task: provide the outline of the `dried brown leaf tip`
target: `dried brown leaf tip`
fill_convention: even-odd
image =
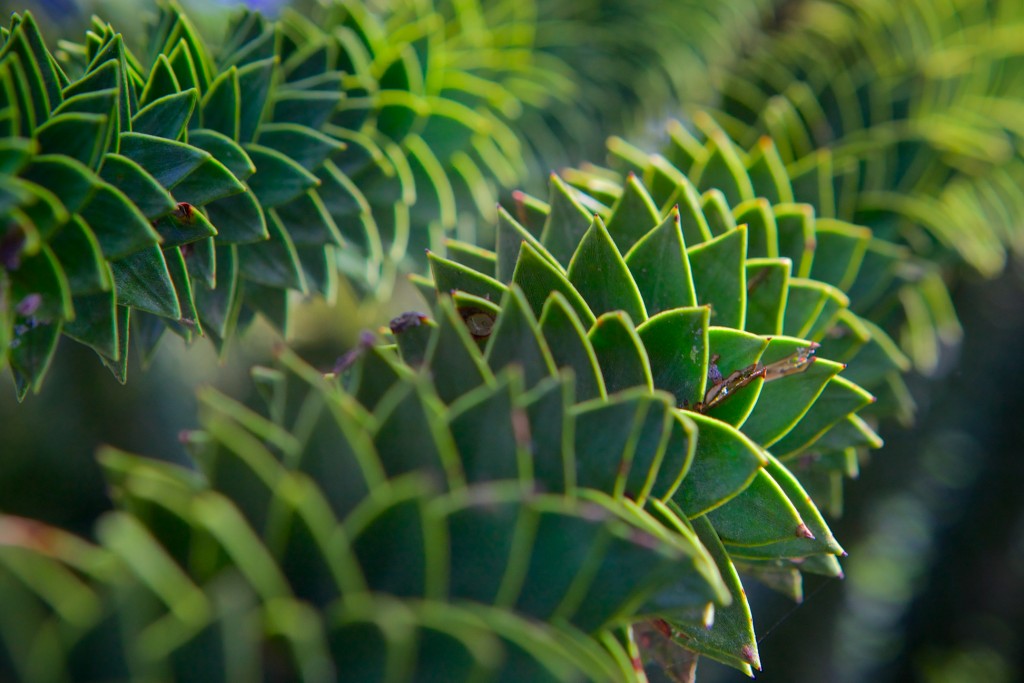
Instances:
[[[798,537],[812,540],[816,539],[814,535],[808,527],[803,523],[802,523],[797,526],[795,534]]]
[[[393,334],[400,334],[405,331],[419,326],[427,320],[429,317],[419,312],[411,311],[402,314],[392,319],[389,323],[389,328]]]
[[[760,671],[761,669],[760,661],[757,653],[755,649],[749,645],[742,645],[741,652],[743,659],[753,666],[756,670]]]
[[[513,433],[517,446],[525,449],[529,449],[532,443],[531,432],[528,414],[523,408],[515,408],[511,413]]]
[[[0,546],[11,546],[31,549],[48,555],[53,553],[61,537],[61,532],[41,522],[26,518],[5,515],[0,517]]]

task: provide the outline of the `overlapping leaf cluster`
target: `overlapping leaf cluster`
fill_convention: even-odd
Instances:
[[[799,599],[801,571],[838,575],[840,547],[812,501],[837,506],[836,481],[877,438],[857,412],[873,397],[839,374],[843,365],[812,354],[836,320],[856,320],[836,286],[792,275],[793,260],[778,256],[787,231],[736,225],[719,194],[701,196],[682,175],[656,185],[663,211],[636,175],[629,178],[610,209],[554,177],[549,203],[520,195],[513,215],[500,212],[496,251],[451,242],[446,257],[429,257],[439,299],[433,318],[413,313],[393,321],[394,348],[366,342],[339,361],[340,384],[333,384],[286,353],[281,369],[256,371],[266,404],[258,413],[211,392],[203,396],[203,431],[189,436],[199,474],[108,450],[103,459],[119,510],[99,523],[97,547],[6,519],[3,586],[34,617],[32,630],[20,622],[3,630],[14,669],[29,680],[108,662],[162,681],[201,663],[206,670],[289,677],[445,670],[450,679],[631,680],[637,655],[671,666],[680,652],[711,656],[748,672],[759,665],[756,640],[739,573],[759,578]],[[72,582],[89,608],[70,620],[60,582]],[[859,338],[847,351],[869,359],[874,337]],[[87,656],[79,646],[101,641],[110,651],[103,659]],[[9,647],[28,633],[38,634],[27,647]],[[848,255],[841,270],[855,271],[858,263]]]
[[[764,56],[754,56],[729,83],[723,112],[671,127],[663,154],[649,154],[613,138],[611,169],[586,165],[552,177],[546,201],[519,192],[489,230],[459,220],[461,206],[493,204],[496,187],[520,172],[522,150],[508,122],[566,85],[564,63],[541,69],[530,55],[537,15],[530,3],[397,3],[377,15],[358,2],[337,2],[272,23],[243,13],[218,51],[209,50],[177,10],[162,12],[146,67],[100,22],[83,47],[67,47],[66,69],[46,51],[30,18],[16,19],[0,57],[6,96],[4,166],[8,222],[0,287],[12,364],[24,390],[37,383],[61,328],[73,337],[90,296],[98,301],[100,336],[85,339],[123,373],[129,311],[148,349],[165,327],[222,338],[257,311],[283,325],[290,290],[332,292],[335,248],[346,242],[341,265],[367,283],[386,283],[410,244],[431,244],[430,278],[416,277],[434,308],[393,320],[388,344],[368,335],[326,378],[285,350],[277,367],[253,372],[263,401],[249,408],[209,390],[201,394],[201,430],[185,436],[197,469],[169,466],[108,449],[101,458],[117,509],[99,521],[93,544],[26,520],[0,516],[0,600],[16,609],[0,611],[0,669],[24,680],[186,679],[200,669],[213,680],[643,680],[643,664],[688,673],[701,655],[750,673],[761,664],[741,576],[755,578],[799,600],[803,571],[839,577],[841,548],[818,510],[841,511],[842,481],[880,440],[871,427],[880,415],[910,416],[901,375],[910,363],[877,322],[890,313],[910,323],[909,348],[927,366],[937,337],[956,335],[940,273],[909,226],[927,213],[878,202],[882,186],[910,199],[1004,176],[981,162],[980,123],[950,144],[933,126],[976,105],[977,89],[1010,87],[964,74],[962,92],[943,79],[871,81],[884,61],[859,34],[841,37],[862,60],[842,78],[802,89],[812,70],[795,65],[825,49],[835,17],[891,19],[918,11],[869,5],[819,22],[837,3],[808,3],[809,47],[773,43]],[[51,179],[50,167],[82,180],[81,198]],[[944,16],[910,43],[928,46],[950,25]],[[867,117],[835,136],[830,113]],[[934,73],[900,52],[896,67]],[[89,254],[91,280],[77,279],[81,253]],[[91,250],[60,246],[73,234]],[[944,115],[914,108],[950,103]],[[970,19],[1008,18],[987,8]],[[452,227],[469,242],[440,239]]]
[[[837,420],[871,399],[854,385],[834,378],[841,366],[820,359],[793,373],[777,370],[812,342],[783,336],[769,338],[709,325],[710,307],[668,308],[636,328],[622,309],[603,314],[587,335],[576,310],[581,297],[554,292],[535,316],[530,295],[513,284],[494,313],[487,300],[464,292],[440,300],[435,320],[412,314],[394,322],[397,350],[366,343],[341,361],[342,385],[333,384],[286,353],[281,370],[256,370],[266,405],[259,414],[209,391],[203,398],[203,431],[188,437],[200,473],[109,451],[102,458],[119,510],[99,522],[96,547],[9,517],[3,521],[3,588],[32,620],[0,626],[14,668],[26,681],[98,667],[100,673],[170,679],[196,667],[231,675],[264,675],[273,679],[392,675],[402,679],[440,670],[451,680],[631,680],[638,645],[662,631],[696,651],[747,670],[759,663],[750,617],[736,568],[794,583],[796,568],[835,574],[840,548],[794,475],[751,438],[777,441],[828,386],[854,399]],[[704,395],[711,348],[721,352],[720,367],[772,359],[780,378],[754,384],[706,414],[678,409],[679,402]],[[789,415],[766,416],[751,400],[775,387],[776,399],[795,401]],[[634,642],[628,627],[644,617],[661,626]],[[661,232],[680,234],[677,213]],[[73,615],[66,597],[71,590],[81,598]],[[599,220],[588,234],[608,237]],[[538,254],[523,246],[520,265]],[[690,339],[687,353],[677,353],[680,338]]]
[[[801,278],[790,294],[794,307],[807,296],[800,292],[810,278],[812,288],[830,287],[827,302],[813,338],[824,345],[824,354],[851,365],[848,375],[882,399],[868,411],[876,415],[895,415],[905,422],[912,417],[913,405],[901,375],[909,369],[909,360],[875,320],[886,323],[886,314],[899,294],[909,289],[926,294],[938,289],[937,300],[946,304],[944,284],[931,264],[913,256],[909,249],[881,238],[868,228],[837,218],[830,187],[830,166],[822,161],[799,167],[787,167],[771,137],[762,137],[749,149],[740,148],[708,115],[698,113],[692,130],[673,120],[667,127],[667,142],[658,153],[648,153],[617,137],[608,142],[611,169],[588,165],[565,172],[566,180],[609,205],[624,195],[627,175],[641,177],[664,208],[680,183],[692,187],[687,201],[707,212],[708,230],[693,230],[691,239],[704,240],[738,224],[747,226],[753,256],[788,260],[792,277]],[[848,309],[835,318],[830,315],[837,306]],[[760,288],[760,278],[752,287]]]
[[[622,631],[636,614],[670,614],[700,623],[712,601],[727,602],[730,596],[711,556],[670,504],[655,503],[649,512],[614,491],[606,471],[572,452],[591,453],[595,437],[588,425],[604,422],[619,451],[635,453],[634,484],[662,497],[676,487],[693,452],[694,424],[674,411],[668,397],[641,391],[621,395],[615,402],[574,403],[571,376],[552,376],[528,392],[522,368],[490,368],[449,305],[435,332],[424,337],[451,381],[435,385],[400,362],[392,350],[368,347],[352,368],[348,392],[331,385],[311,369],[286,356],[284,369],[256,371],[268,402],[262,416],[211,392],[202,397],[204,432],[190,437],[199,473],[108,451],[101,457],[119,509],[99,522],[97,547],[13,517],[0,523],[0,592],[9,608],[0,619],[0,641],[18,680],[90,679],[179,680],[201,670],[212,680],[414,680],[437,674],[444,680],[623,680],[631,675],[633,655]],[[440,358],[462,353],[471,366],[442,366]],[[527,328],[494,335],[515,342]]]
[[[533,49],[535,22],[533,6],[528,2],[396,2],[378,10],[361,1],[314,2],[307,15],[285,10],[281,21],[303,40],[303,50],[324,68],[343,70],[346,98],[331,120],[328,132],[350,144],[348,173],[367,199],[378,230],[367,241],[352,240],[344,266],[378,289],[377,296],[387,297],[396,264],[411,250],[416,257],[454,228],[466,239],[476,239],[477,215],[492,216],[500,189],[520,181],[525,170],[522,143],[514,125],[525,110],[545,106],[554,99],[566,99],[572,87],[565,74],[541,59]],[[368,156],[378,164],[365,164]]]
[[[500,213],[495,251],[451,241],[447,256],[430,255],[433,280],[420,283],[451,296],[492,363],[514,362],[539,368],[572,367],[580,397],[611,400],[625,390],[665,391],[699,429],[694,464],[671,498],[694,524],[708,524],[722,544],[723,576],[735,576],[735,565],[799,597],[799,570],[840,574],[833,555],[841,552],[811,501],[797,492],[806,488],[817,503],[839,512],[842,476],[857,473],[858,451],[880,442],[858,411],[873,404],[874,397],[839,374],[845,365],[811,355],[826,350],[862,369],[866,380],[882,385],[897,378],[906,362],[883,332],[850,311],[842,288],[857,279],[871,231],[836,221],[815,220],[811,206],[751,201],[731,209],[722,191],[699,193],[692,183],[669,164],[655,164],[660,171],[648,175],[652,191],[634,174],[620,187],[610,178],[576,172],[569,177],[595,191],[586,195],[553,175],[550,202],[519,194],[513,211]],[[722,612],[714,629],[691,632],[682,624],[684,646],[743,668],[754,661],[743,653],[757,653],[747,615],[734,606]],[[487,335],[491,320],[499,332],[508,314],[538,320],[543,344],[521,343],[510,349]],[[629,497],[642,500],[647,492],[630,490],[620,456],[600,468]],[[785,185],[777,169],[763,173],[759,181]],[[577,452],[579,459],[598,458],[600,440],[589,453]],[[446,382],[440,368],[433,374],[437,383]]]
[[[330,292],[334,279],[331,249],[342,242],[336,222],[351,221],[358,209],[340,181],[327,188],[334,204],[328,209],[316,188],[340,175],[329,161],[343,146],[317,131],[341,98],[341,92],[285,82],[297,74],[275,55],[276,30],[254,15],[246,15],[231,31],[231,40],[215,62],[183,14],[166,9],[153,35],[154,56],[144,67],[110,26],[96,21],[84,46],[66,48],[72,80],[47,50],[31,16],[15,17],[2,54],[7,116],[6,143],[16,154],[6,168],[13,201],[6,208],[4,287],[8,288],[5,333],[14,333],[4,346],[21,394],[40,384],[61,332],[94,348],[122,380],[125,374],[130,320],[145,354],[168,327],[187,338],[200,333],[221,340],[231,335],[237,321],[259,310],[280,323],[286,307],[286,288]]]
[[[506,123],[521,105],[516,92],[503,86],[495,64],[514,74],[531,73],[529,52],[516,56],[518,38],[495,38],[485,24],[469,24],[472,7],[462,7],[448,24],[438,10],[399,8],[382,19],[356,3],[337,3],[324,10],[323,26],[295,11],[272,23],[249,11],[239,14],[216,49],[209,47],[177,7],[164,6],[146,42],[146,55],[137,58],[111,26],[96,20],[83,45],[62,44],[60,63],[48,50],[31,15],[16,16],[5,34],[0,63],[3,82],[4,216],[0,278],[0,347],[16,378],[20,396],[40,385],[61,333],[93,347],[121,380],[125,376],[130,325],[144,356],[149,356],[167,327],[186,338],[207,335],[219,344],[258,312],[280,327],[286,325],[289,291],[334,296],[338,267],[336,250],[345,243],[344,271],[385,298],[395,269],[413,238],[423,241],[455,226],[460,207],[493,206],[497,186],[515,181],[521,169],[517,138]]]
[[[921,270],[919,286],[901,287],[896,295],[906,321],[902,343],[922,369],[935,367],[942,344],[956,343],[960,331],[937,272],[960,261],[990,276],[1002,270],[1007,249],[1019,249],[1020,184],[1023,166],[1020,155],[1021,81],[1019,32],[1024,16],[1018,3],[995,3],[960,0],[943,4],[927,2],[898,3],[825,0],[804,3],[781,32],[758,49],[721,80],[721,107],[715,115],[726,131],[744,146],[752,146],[760,135],[770,135],[794,176],[821,166],[822,183],[795,185],[796,198],[832,208],[836,217],[870,226],[881,238],[904,245],[933,265]],[[873,306],[870,310],[876,319],[885,306]]]

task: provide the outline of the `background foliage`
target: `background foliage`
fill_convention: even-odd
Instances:
[[[1020,92],[1012,31],[1019,21],[1014,3],[945,3],[712,3],[671,3],[539,3],[536,46],[553,60],[537,62],[552,84],[547,97],[530,99],[516,124],[531,132],[522,171],[602,158],[600,139],[615,133],[645,149],[658,149],[663,114],[685,104],[710,104],[723,129],[746,150],[769,132],[783,156],[812,178],[830,177],[836,216],[871,225],[879,235],[959,277],[964,261],[989,276],[1001,270],[1006,246],[1020,245],[1015,102]],[[919,427],[905,435],[885,433],[890,444],[857,484],[837,532],[851,551],[847,582],[827,585],[794,618],[786,619],[766,640],[766,676],[784,680],[879,680],[1015,680],[1012,658],[1022,619],[1011,597],[1021,584],[1021,511],[1007,494],[1020,463],[1012,457],[1017,440],[1004,416],[1015,414],[1017,370],[1013,357],[1019,284],[1012,272],[993,285],[954,285],[967,340],[956,365],[952,349],[961,328],[950,316],[942,282],[930,267],[901,270],[895,281],[932,281],[932,288],[896,288],[894,297],[875,297],[869,318],[886,322],[919,368],[939,375],[938,385],[915,382]],[[87,534],[97,513],[110,506],[88,453],[100,443],[180,461],[177,430],[193,426],[194,404],[186,385],[212,378],[231,395],[245,395],[246,367],[267,353],[266,329],[229,353],[229,368],[218,368],[209,347],[184,351],[175,338],[156,354],[153,368],[119,388],[88,353],[64,342],[43,393],[19,408],[3,398],[2,510],[38,517]],[[358,330],[414,306],[387,295],[388,308],[354,310],[362,276],[340,286],[333,332],[319,330],[323,309],[295,314],[292,341],[325,368],[356,342]],[[390,190],[384,191],[370,213],[385,236],[393,226],[414,228],[418,217],[387,213]],[[483,240],[475,225],[452,219],[445,225],[467,239]],[[796,188],[821,206],[824,183]],[[400,192],[437,193],[414,177]],[[896,205],[878,189],[899,186],[903,203]],[[472,208],[492,211],[493,201],[464,197]],[[827,629],[815,622],[835,611],[838,621]],[[857,122],[835,117],[858,108],[864,114]],[[390,265],[369,275],[391,283]],[[781,612],[788,610],[764,595],[756,599]],[[963,569],[948,558],[978,558]],[[833,73],[849,75],[851,82],[821,77]],[[48,429],[59,413],[60,430]],[[971,235],[949,230],[953,222]]]

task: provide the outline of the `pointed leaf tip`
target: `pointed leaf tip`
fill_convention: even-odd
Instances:
[[[761,667],[758,654],[754,648],[747,644],[742,646],[741,651],[743,659],[752,665],[756,670],[760,671]]]

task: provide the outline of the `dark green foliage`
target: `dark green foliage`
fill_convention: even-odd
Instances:
[[[296,294],[334,296],[340,271],[362,293],[386,300],[400,268],[430,270],[414,278],[432,308],[393,319],[387,339],[369,333],[325,376],[283,349],[274,368],[255,368],[258,408],[203,389],[199,430],[182,435],[191,468],[163,464],[107,448],[99,455],[115,505],[86,541],[25,519],[0,516],[0,676],[29,681],[72,680],[643,680],[647,665],[687,681],[701,655],[751,674],[761,663],[744,583],[751,577],[799,601],[804,573],[840,576],[843,550],[820,512],[841,513],[843,478],[855,477],[882,418],[910,419],[913,408],[902,378],[913,360],[927,370],[959,332],[944,280],[954,259],[993,273],[1018,240],[1014,51],[1002,43],[961,54],[976,28],[1019,20],[1016,10],[955,0],[941,17],[929,6],[839,0],[784,3],[783,32],[734,62],[744,34],[775,9],[775,3],[639,3],[430,2],[378,4],[341,0],[283,12],[279,21],[242,11],[209,43],[175,5],[164,5],[135,55],[112,27],[95,18],[84,40],[50,53],[31,14],[14,15],[0,54],[0,343],[21,397],[40,385],[61,333],[91,347],[123,382],[130,337],[148,359],[167,328],[187,339],[208,335],[220,348],[258,315],[284,330]],[[592,145],[605,125],[621,130],[679,100],[701,101],[721,77],[718,107],[669,124],[659,154],[612,137],[607,167],[585,164],[551,175],[546,199],[519,192],[495,211],[496,199],[531,166]]]
[[[779,257],[784,241],[778,232],[763,231],[753,258],[745,227],[732,227],[712,236],[713,212],[724,210],[732,223],[729,203],[689,208],[690,242],[685,239],[678,199],[698,196],[695,187],[678,171],[657,201],[637,175],[629,175],[620,191],[607,174],[572,172],[567,178],[580,187],[600,187],[601,195],[588,196],[555,177],[548,202],[518,198],[537,207],[536,225],[544,225],[538,240],[508,213],[499,218],[497,251],[485,258],[465,259],[466,248],[456,244],[449,259],[431,256],[442,316],[449,319],[452,289],[501,300],[501,311],[484,351],[496,371],[514,359],[524,367],[529,387],[551,375],[552,364],[573,369],[580,395],[607,397],[608,404],[579,412],[575,442],[577,458],[594,458],[592,466],[576,469],[577,484],[623,494],[644,504],[663,475],[637,474],[629,466],[652,461],[640,444],[671,438],[671,423],[656,427],[630,404],[638,396],[668,393],[674,406],[698,427],[696,447],[670,488],[654,495],[686,518],[710,521],[709,532],[724,543],[722,576],[734,574],[731,557],[783,562],[842,554],[810,498],[833,511],[841,507],[840,489],[833,482],[845,474],[844,458],[867,445],[860,432],[844,429],[874,398],[863,389],[837,376],[843,365],[814,356],[830,348],[825,337],[840,319],[859,320],[848,308],[848,298],[833,285],[795,276],[801,262]],[[713,628],[711,641],[690,637],[677,641],[686,647],[748,670],[758,659],[748,610],[743,628],[729,619]],[[773,315],[747,316],[749,294],[757,292],[760,281],[747,282],[749,268],[756,274],[770,265],[780,268]],[[826,475],[807,477],[808,493],[790,470],[764,450],[776,443],[785,444],[780,452],[801,471],[808,460]],[[811,207],[793,205],[802,217],[808,265],[815,254],[815,224]],[[899,377],[902,356],[866,356],[878,376]],[[847,281],[856,275],[860,263],[855,255],[830,255]],[[479,262],[489,273],[493,263],[512,273],[510,288],[472,267]],[[876,327],[860,346],[893,345]],[[535,315],[541,319],[537,341],[517,331],[535,325]],[[621,424],[632,424],[641,432],[622,442]],[[767,221],[776,220],[771,206],[761,206]],[[608,456],[626,447],[627,460]],[[687,629],[666,616],[671,628]]]
[[[667,215],[678,215],[680,241],[687,245],[688,267],[670,266],[680,273],[671,281],[684,284],[688,278],[699,294],[695,302],[711,304],[715,315],[712,323],[770,335],[784,334],[821,343],[819,354],[851,365],[866,388],[882,399],[868,411],[909,420],[913,410],[899,376],[910,367],[905,355],[886,333],[860,315],[879,315],[899,292],[921,288],[918,275],[931,267],[923,261],[913,261],[907,249],[877,237],[867,228],[832,218],[820,218],[815,204],[794,202],[793,183],[772,142],[764,137],[748,152],[736,146],[706,115],[697,118],[704,130],[692,133],[676,122],[668,125],[669,141],[661,154],[649,154],[617,138],[610,140],[611,164],[619,173],[588,166],[565,173],[568,181],[583,191],[594,192],[606,204],[626,207],[640,179],[650,189],[651,201]],[[710,168],[720,167],[716,183],[733,185],[734,205],[713,189],[699,193]],[[642,250],[658,265],[676,251],[644,246],[653,234],[629,249],[627,262]],[[887,297],[865,301],[862,294],[868,282]],[[878,268],[873,254],[885,255],[888,265]],[[639,280],[651,277],[638,266]],[[782,200],[771,204],[769,196]],[[648,286],[665,287],[659,281]]]
[[[259,383],[266,389],[267,409],[257,413],[209,391],[202,397],[204,431],[188,437],[200,472],[151,462],[111,450],[101,456],[119,510],[100,521],[96,547],[13,518],[3,520],[0,576],[5,598],[39,600],[31,622],[2,633],[8,647],[23,633],[47,639],[45,623],[60,619],[72,639],[98,640],[112,622],[154,629],[151,644],[123,633],[107,638],[88,660],[109,674],[126,665],[133,677],[169,678],[174,662],[208,671],[214,680],[228,680],[234,670],[280,678],[315,665],[321,676],[346,676],[351,667],[399,666],[405,680],[466,660],[447,680],[467,680],[470,670],[490,681],[528,667],[545,680],[622,680],[628,658],[614,638],[583,638],[620,631],[639,615],[703,613],[705,603],[730,601],[712,558],[680,519],[669,525],[622,495],[625,480],[587,483],[599,464],[598,453],[584,442],[566,441],[562,434],[592,435],[585,427],[589,414],[602,420],[608,440],[600,449],[614,473],[631,460],[648,471],[636,482],[653,481],[663,466],[679,468],[680,460],[665,449],[693,452],[694,424],[674,412],[669,396],[635,392],[601,404],[649,419],[608,422],[593,402],[571,405],[571,373],[544,380],[542,393],[525,392],[521,368],[479,375],[453,400],[441,401],[428,382],[435,360],[428,360],[416,376],[403,366],[382,397],[369,402],[323,378],[289,354],[279,370],[259,370]],[[9,651],[23,680],[80,674],[72,649],[43,659],[31,648]],[[45,597],[53,581],[71,582],[71,568],[85,572],[74,580],[84,605],[73,618]],[[433,330],[431,348],[442,340],[458,345],[483,369],[484,355],[463,331],[452,336],[444,329],[462,323],[448,314]],[[368,348],[341,380],[366,385],[373,362],[399,363],[391,350]],[[547,396],[565,399],[556,429],[548,409],[535,420],[531,407]],[[416,643],[436,631],[453,649],[414,655]],[[351,640],[357,632],[368,634],[358,659],[352,660]],[[535,456],[558,454],[560,467],[546,470]],[[492,337],[521,333],[499,323]],[[683,427],[678,438],[669,438],[675,419]],[[378,642],[382,626],[389,645]],[[539,335],[535,322],[524,333]]]
[[[1017,4],[958,0],[941,9],[933,3],[912,3],[894,10],[890,3],[819,0],[800,4],[778,37],[763,42],[721,79],[721,101],[713,114],[724,130],[744,147],[756,147],[761,136],[770,136],[792,180],[793,198],[816,206],[818,215],[870,226],[877,237],[909,248],[917,258],[908,264],[903,252],[868,245],[861,277],[850,286],[855,310],[876,320],[894,304],[902,308],[901,341],[918,366],[927,371],[938,365],[942,349],[959,341],[959,327],[943,282],[949,262],[962,262],[991,277],[1003,267],[1007,251],[1020,247],[1015,224],[1020,208],[1021,162],[1016,114],[1020,100],[1018,58],[1009,38],[1023,18]],[[890,272],[907,283],[893,288]]]
[[[286,326],[290,292],[335,296],[336,250],[346,248],[346,274],[386,299],[396,265],[410,245],[429,245],[432,233],[454,228],[461,210],[494,207],[493,177],[505,185],[519,176],[518,142],[494,96],[478,92],[472,53],[512,54],[519,48],[496,33],[487,47],[462,32],[470,10],[458,9],[448,25],[436,14],[400,9],[383,18],[358,7],[338,4],[320,9],[315,18],[288,11],[278,23],[246,11],[235,16],[218,47],[210,47],[175,5],[165,5],[144,41],[148,54],[135,56],[114,28],[95,19],[84,45],[64,45],[57,60],[47,49],[31,14],[15,16],[0,55],[0,108],[10,114],[3,132],[3,273],[5,343],[2,364],[13,367],[20,397],[41,383],[57,336],[62,332],[94,348],[124,381],[123,328],[139,326],[135,336],[144,358],[149,358],[166,327],[187,339],[208,335],[220,346],[258,311],[278,327]],[[56,247],[70,238],[84,243],[95,266],[80,265],[82,254]],[[505,75],[485,69],[497,90]],[[511,73],[535,68],[529,63],[503,67]],[[406,48],[395,49],[391,34],[399,35]]]
[[[19,189],[18,200],[4,209],[9,217],[5,241],[10,244],[3,277],[15,315],[9,360],[22,396],[42,381],[56,335],[62,332],[94,348],[123,381],[129,324],[138,328],[135,337],[148,357],[166,327],[187,338],[207,334],[218,340],[231,336],[236,320],[260,289],[249,284],[308,291],[302,262],[278,215],[306,211],[307,202],[322,206],[315,189],[319,182],[302,164],[315,170],[343,146],[288,118],[270,118],[267,103],[275,97],[274,81],[287,81],[288,73],[275,59],[256,60],[253,46],[274,43],[277,27],[247,14],[228,30],[235,50],[213,56],[187,20],[177,9],[164,9],[148,42],[156,58],[147,63],[136,58],[110,26],[95,21],[87,41],[61,66],[46,49],[31,14],[15,18],[0,61],[7,94],[31,98],[33,117],[20,117],[7,139],[24,151],[6,167],[7,183]],[[295,135],[287,149],[298,159],[255,143],[268,127],[272,133],[284,127]],[[328,253],[342,242],[334,229],[302,241]],[[315,216],[330,226],[336,218],[322,211]],[[234,246],[271,238],[266,246]],[[24,100],[6,101],[24,113]]]

